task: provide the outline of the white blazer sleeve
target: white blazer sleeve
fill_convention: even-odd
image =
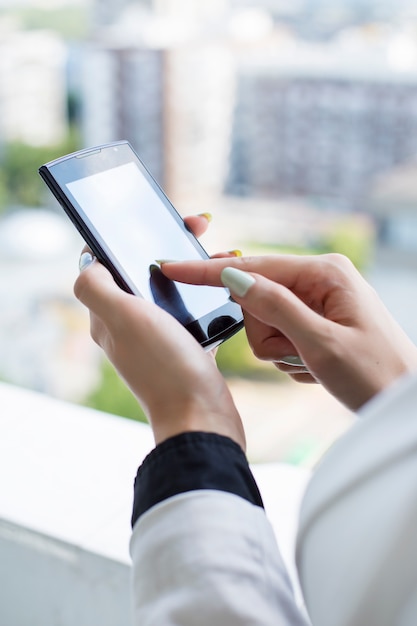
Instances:
[[[132,573],[134,626],[270,626],[305,626],[309,623],[295,602],[290,582],[271,527],[263,509],[234,494],[211,490],[200,490],[185,493],[172,497],[156,505],[139,518],[134,527],[130,548],[133,564]]]
[[[301,510],[297,550],[298,570],[306,604],[313,623],[323,626],[415,626],[417,622],[417,375],[402,378],[366,405],[361,412],[362,417],[348,433],[331,448],[318,467],[307,489]]]

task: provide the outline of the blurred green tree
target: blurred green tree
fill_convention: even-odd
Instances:
[[[40,165],[64,154],[77,150],[79,146],[79,137],[77,131],[71,131],[63,142],[55,146],[32,146],[17,142],[5,144],[0,161],[1,172],[0,179],[0,208],[17,206],[38,207],[49,201],[50,195],[38,174],[38,169]]]
[[[100,370],[100,379],[98,384],[85,399],[82,404],[91,408],[142,422],[148,422],[142,409],[135,398],[126,385],[120,378],[114,368],[106,358],[103,358]]]

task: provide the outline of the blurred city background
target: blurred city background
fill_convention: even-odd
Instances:
[[[87,314],[71,295],[82,242],[36,173],[42,163],[79,148],[120,139],[129,140],[182,215],[210,211],[214,220],[202,241],[209,252],[240,248],[244,253],[337,251],[347,254],[372,283],[408,333],[417,340],[417,9],[412,0],[129,0],[0,0],[0,380],[134,419],[142,419],[140,409],[89,338]],[[279,460],[311,465],[338,434],[348,426],[352,417],[320,388],[291,384],[271,366],[255,362],[246,346],[244,332],[219,349],[218,364],[228,377],[248,430],[250,456],[254,460]]]

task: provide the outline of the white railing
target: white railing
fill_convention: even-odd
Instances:
[[[129,576],[130,563],[128,551],[134,478],[139,464],[154,445],[150,429],[145,425],[52,399],[40,394],[0,383],[0,623],[9,626],[41,626],[57,624],[61,626],[128,626],[130,621]],[[260,465],[254,469],[269,515],[280,530],[279,541],[284,556],[290,563],[295,531],[295,517],[300,497],[307,479],[307,472],[287,466]]]
[[[43,395],[0,383],[0,623],[9,626],[59,624],[65,626],[120,625],[129,624],[129,561],[128,548],[134,476],[140,462],[153,445],[152,434],[147,426],[55,400]]]

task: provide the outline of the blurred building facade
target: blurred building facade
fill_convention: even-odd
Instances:
[[[230,194],[272,196],[289,195],[340,198],[348,209],[363,209],[363,199],[374,176],[414,157],[417,151],[417,81],[402,80],[389,74],[371,77],[356,75],[330,75],[298,72],[291,76],[276,67],[242,68],[238,82],[229,177],[227,189]]]
[[[66,48],[59,36],[49,31],[22,31],[9,24],[0,25],[0,137],[3,142],[17,141],[33,145],[48,145],[60,142],[67,131],[67,91],[65,67],[66,63]]]
[[[193,10],[183,11],[190,4],[171,0],[155,0],[151,2],[130,2],[110,29],[96,28],[95,44],[87,51],[85,92],[85,143],[92,144],[123,138],[129,139],[154,175],[175,201],[222,194],[271,197],[293,195],[338,200],[345,210],[364,209],[363,201],[373,177],[413,158],[417,150],[417,60],[417,47],[405,38],[396,38],[383,30],[369,33],[364,29],[350,29],[330,42],[313,45],[301,42],[287,29],[262,21],[260,14],[251,13],[251,34],[246,20],[238,12],[249,3],[224,0],[212,3],[201,2]],[[395,64],[394,43],[401,52],[411,46],[411,56],[404,66]],[[214,37],[207,14],[217,17],[222,25]],[[274,3],[265,2],[261,5],[265,14],[272,11]],[[255,36],[257,24],[261,29],[259,39]],[[122,6],[108,0],[108,6]]]
[[[164,56],[162,51],[136,47],[115,47],[104,45],[95,45],[87,49],[84,60],[83,107],[83,126],[84,144],[95,145],[121,139],[128,139],[138,152],[158,180],[164,177],[163,148],[163,66]]]
[[[194,2],[173,0],[154,0],[150,2],[128,1],[121,3],[108,0],[106,13],[114,18],[111,24],[100,17],[105,5],[98,1],[93,16],[91,43],[86,48],[84,56],[83,111],[83,143],[90,145],[121,139],[128,139],[151,172],[173,200],[186,202],[191,197],[194,202],[198,195],[217,196],[223,192],[228,160],[233,103],[235,71],[230,47],[223,37],[212,36],[212,21],[227,13],[228,0]]]
[[[85,57],[83,97],[84,107],[83,126],[84,144],[93,145],[121,139],[128,139],[153,175],[175,201],[195,200],[199,195],[217,196],[223,192],[228,163],[234,92],[234,67],[230,48],[224,42],[183,40],[180,44],[151,44],[143,42],[135,45],[119,43],[115,44],[113,39],[104,37],[87,48]]]

